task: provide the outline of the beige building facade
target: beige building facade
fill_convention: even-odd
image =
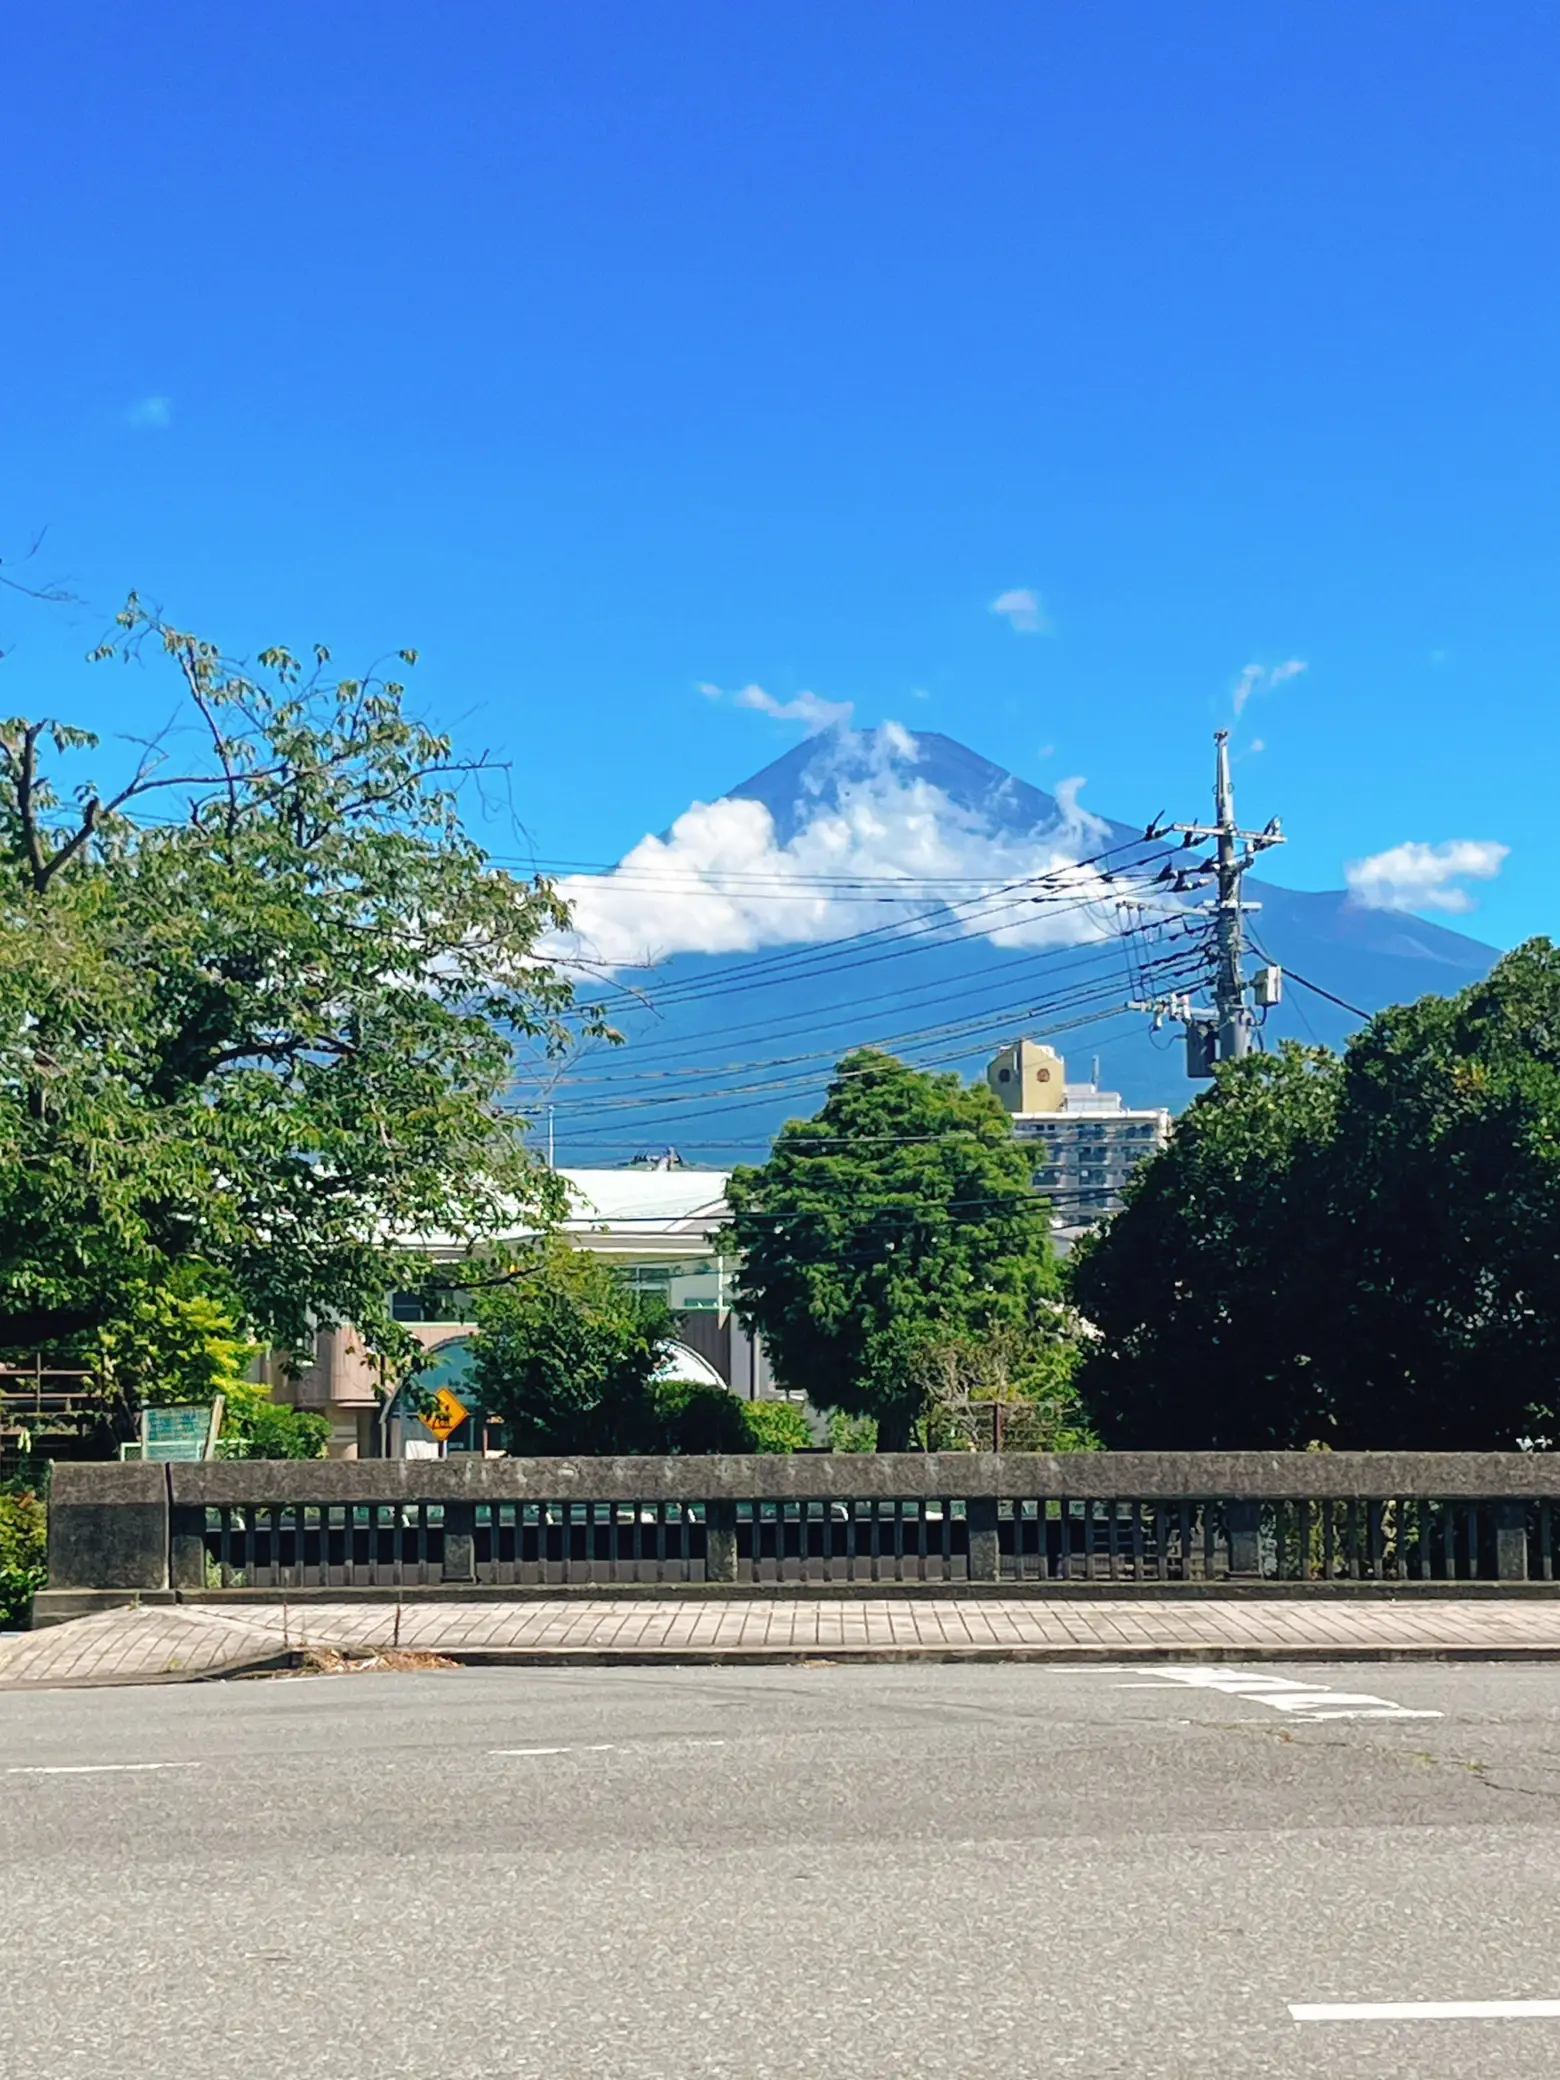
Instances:
[[[1035,1187],[1051,1199],[1058,1238],[1063,1245],[1118,1210],[1133,1170],[1167,1144],[1173,1121],[1168,1108],[1132,1108],[1118,1093],[1100,1089],[1096,1083],[1068,1083],[1064,1058],[1048,1045],[1022,1037],[1003,1048],[988,1066],[985,1080],[1011,1115],[1014,1136],[1035,1148]]]
[[[726,1219],[725,1172],[682,1167],[560,1171],[573,1208],[560,1232],[619,1267],[633,1287],[663,1297],[679,1325],[678,1376],[718,1380],[744,1399],[772,1399],[775,1389],[762,1349],[737,1320],[729,1305],[729,1270],[713,1244]],[[401,1455],[407,1447],[433,1441],[415,1417],[387,1405],[378,1370],[355,1331],[345,1325],[320,1331],[310,1366],[293,1379],[273,1365],[269,1377],[277,1398],[325,1415],[332,1427],[331,1455],[339,1459]],[[489,1440],[467,1381],[470,1339],[476,1329],[458,1292],[439,1293],[438,1266],[462,1262],[464,1253],[454,1242],[430,1237],[425,1246],[431,1272],[426,1291],[397,1293],[391,1302],[396,1319],[436,1360],[419,1384],[449,1387],[474,1413],[449,1440],[450,1451],[484,1450]],[[496,1237],[497,1243],[525,1240],[531,1231],[518,1224],[512,1235]]]

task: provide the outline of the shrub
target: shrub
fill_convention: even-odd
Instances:
[[[748,1453],[756,1448],[745,1415],[748,1407],[723,1386],[674,1380],[662,1383],[656,1391],[656,1405],[662,1431],[661,1449],[675,1454]]]
[[[32,1598],[46,1579],[46,1509],[41,1497],[30,1487],[12,1483],[0,1487],[0,1624],[14,1625],[25,1617]]]
[[[105,1411],[121,1435],[133,1435],[141,1408],[176,1404],[210,1404],[219,1393],[232,1401],[245,1392],[247,1368],[258,1350],[241,1335],[233,1300],[206,1266],[194,1261],[176,1267],[165,1285],[139,1287],[119,1318],[101,1328],[90,1353],[89,1378]]]
[[[754,1401],[741,1404],[751,1440],[747,1448],[758,1453],[787,1454],[808,1449],[814,1441],[803,1409],[790,1401]]]
[[[878,1429],[876,1418],[852,1416],[842,1410],[836,1410],[830,1415],[829,1426],[830,1449],[837,1453],[871,1453],[877,1451]]]
[[[924,1449],[935,1451],[982,1449],[996,1443],[1011,1451],[1072,1452],[1098,1448],[1072,1381],[1079,1349],[1069,1324],[1059,1310],[1056,1321],[1034,1325],[1001,1325],[983,1334],[925,1340],[911,1355],[910,1374],[922,1397],[917,1436]]]
[[[241,1405],[237,1422],[219,1443],[218,1456],[227,1459],[270,1460],[316,1460],[326,1458],[331,1432],[330,1422],[322,1415],[258,1397]]]

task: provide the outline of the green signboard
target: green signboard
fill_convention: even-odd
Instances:
[[[144,1409],[142,1416],[142,1458],[151,1461],[200,1461],[212,1456],[221,1420],[222,1402],[220,1396],[212,1405],[180,1405]]]

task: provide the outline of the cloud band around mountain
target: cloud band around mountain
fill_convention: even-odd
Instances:
[[[573,932],[557,950],[599,971],[647,966],[682,953],[733,954],[844,937],[936,908],[939,888],[959,929],[1015,949],[1087,943],[1118,932],[1119,890],[1083,861],[1109,841],[1107,827],[1079,805],[1080,779],[1057,785],[1058,820],[1045,830],[1020,836],[954,801],[920,772],[917,739],[899,723],[888,723],[873,732],[840,731],[809,778],[809,797],[800,827],[782,844],[767,806],[742,796],[691,805],[664,836],[647,836],[607,875],[566,877],[558,886],[573,911]],[[1043,902],[1022,890],[1002,899],[993,893],[1040,876],[1049,877]]]

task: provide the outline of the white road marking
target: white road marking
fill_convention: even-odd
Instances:
[[[717,1747],[727,1745],[723,1738],[708,1739],[694,1738],[685,1740],[674,1739],[660,1742],[608,1743],[579,1744],[570,1746],[545,1746],[518,1748],[503,1748],[487,1751],[490,1757],[533,1757],[622,1751],[629,1747],[647,1750],[663,1748]]]
[[[1387,1719],[1438,1719],[1445,1715],[1437,1710],[1409,1708],[1372,1694],[1335,1691],[1316,1684],[1246,1669],[1198,1664],[1184,1667],[1145,1667],[1130,1671],[1135,1677],[1148,1679],[1117,1685],[1121,1688],[1157,1688],[1170,1683],[1242,1698],[1309,1720],[1357,1718]]]
[[[1530,2019],[1560,2019],[1560,2000],[1548,1999],[1479,2001],[1416,2001],[1357,2003],[1287,2003],[1292,2019],[1298,2022],[1337,2022]]]
[[[178,1762],[112,1763],[85,1765],[59,1765],[13,1766],[6,1769],[6,1775],[31,1774],[51,1775],[62,1774],[136,1773],[201,1767],[198,1761]]]

